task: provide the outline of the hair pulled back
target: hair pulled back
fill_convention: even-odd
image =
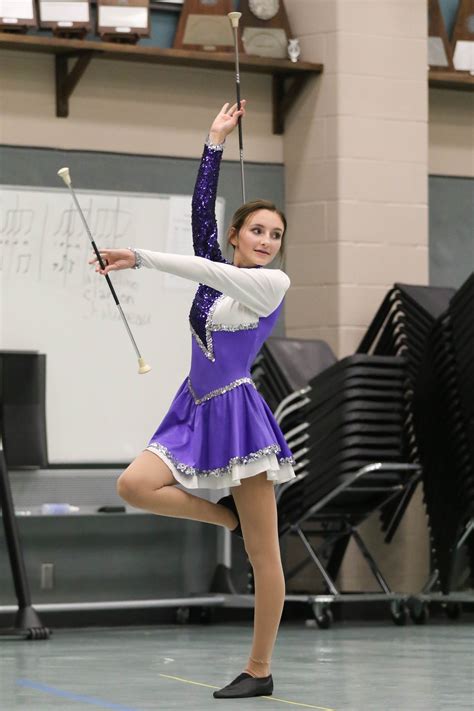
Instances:
[[[281,261],[283,261],[284,255],[284,247],[285,243],[284,238],[287,228],[287,222],[285,214],[271,201],[262,199],[257,199],[257,200],[246,202],[237,209],[232,218],[227,234],[228,245],[234,229],[238,235],[240,230],[246,223],[253,213],[263,209],[276,213],[281,219],[283,223],[284,229],[282,236],[282,245],[279,253]]]

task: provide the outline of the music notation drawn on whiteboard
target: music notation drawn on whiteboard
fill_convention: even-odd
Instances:
[[[120,319],[120,315],[111,298],[107,284],[98,277],[93,266],[87,263],[94,253],[78,211],[72,203],[70,195],[61,190],[37,190],[19,187],[1,187],[0,192],[0,269],[6,281],[23,279],[62,291],[67,290],[74,293],[78,288],[83,300],[83,316],[112,320]],[[144,199],[151,203],[153,199],[125,194],[102,195],[78,192],[78,197],[92,235],[99,248],[112,248],[126,246],[135,239],[134,218],[143,206]],[[113,275],[124,311],[128,308],[127,316],[130,322],[139,325],[149,323],[152,315],[136,299],[138,275],[132,279],[128,272]]]
[[[109,289],[105,281],[98,278],[94,266],[87,264],[93,255],[93,250],[80,216],[68,192],[60,189],[37,189],[19,186],[1,186],[0,191],[0,270],[6,280],[28,279],[62,291],[79,289],[82,296],[84,317],[117,320],[121,316],[111,300]],[[129,193],[97,193],[93,191],[77,191],[77,196],[94,240],[99,248],[122,248],[130,245],[180,254],[194,255],[191,222],[191,196],[171,195],[144,195]],[[131,271],[113,273],[113,281],[126,316],[132,324],[141,325],[151,323],[151,316],[136,297],[140,276]],[[193,290],[197,286],[182,278],[163,273],[164,288]],[[223,223],[225,207],[225,200],[219,197],[216,201],[216,215],[220,232]],[[156,234],[157,225],[161,225],[160,235]]]
[[[31,258],[31,243],[34,219],[34,212],[31,208],[21,207],[18,194],[14,200],[14,204],[6,207],[2,204],[0,230],[0,270],[5,273],[11,270],[16,274],[27,274],[30,268]]]

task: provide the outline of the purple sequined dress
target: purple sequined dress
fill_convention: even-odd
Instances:
[[[269,315],[261,316],[221,291],[200,282],[189,313],[192,338],[192,356],[190,372],[179,388],[166,415],[146,447],[167,463],[177,481],[186,487],[216,489],[239,485],[242,479],[266,471],[268,479],[277,484],[294,478],[294,458],[269,407],[255,386],[250,374],[250,368],[260,348],[273,329],[283,305],[283,299]],[[205,145],[192,201],[193,244],[196,256],[227,264],[219,247],[215,214],[215,200],[222,151]]]

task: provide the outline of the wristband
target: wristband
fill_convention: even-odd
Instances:
[[[210,150],[217,151],[223,151],[225,142],[225,140],[221,143],[216,144],[211,141],[209,134],[208,135],[206,139],[205,144]]]
[[[143,265],[143,261],[142,257],[137,250],[132,247],[128,247],[128,249],[134,253],[135,257],[135,265],[131,268],[136,269],[140,269]]]

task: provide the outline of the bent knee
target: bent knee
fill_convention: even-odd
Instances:
[[[140,487],[136,477],[133,477],[130,472],[124,471],[119,477],[116,483],[116,489],[119,496],[124,500],[130,503],[136,501],[140,491]]]

